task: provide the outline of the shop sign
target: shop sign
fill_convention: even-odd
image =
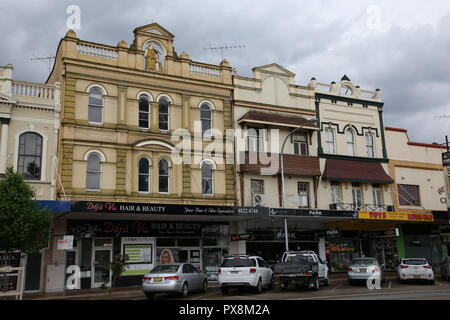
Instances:
[[[62,240],[57,240],[57,250],[72,250],[73,248],[73,242],[74,236],[72,235],[65,235]]]
[[[392,237],[398,237],[399,235],[399,230],[396,228],[392,229],[380,230],[370,231],[369,233],[369,237],[372,238]]]
[[[316,232],[316,236],[319,237],[324,237],[331,238],[340,237],[341,235],[341,230],[338,228],[332,228],[334,229],[330,229],[320,230]]]
[[[232,234],[231,237],[231,241],[250,240],[252,239],[252,238],[251,234]]]
[[[400,212],[396,212],[374,211],[359,211],[358,216],[359,214],[359,219],[376,220],[388,220],[409,221],[434,222],[433,213],[420,213]]]
[[[252,230],[250,232],[251,236],[249,241],[284,241],[286,237],[286,233],[280,229],[280,231],[276,230]],[[314,231],[292,231],[287,233],[288,240],[291,241],[307,240],[316,241],[316,235]]]
[[[247,207],[225,206],[213,206],[191,205],[157,204],[136,203],[114,202],[75,201],[72,201],[71,206],[71,212],[94,213],[112,213],[133,214],[156,215],[181,215],[204,216],[268,216],[268,207]]]
[[[279,208],[270,208],[270,216],[287,216],[310,217],[329,217],[352,218],[358,218],[358,211],[336,210],[332,210],[310,209],[301,209]]]
[[[153,259],[154,237],[125,237],[121,239],[122,248],[121,253],[127,255],[129,259],[126,265],[126,269],[123,273],[123,275],[139,275],[147,273],[152,269],[154,265]]]
[[[100,237],[151,237],[182,236],[201,236],[204,229],[208,227],[212,223],[176,222],[160,222],[138,221],[112,221],[108,220],[104,221],[80,221],[70,220],[67,227],[68,231],[79,238]]]

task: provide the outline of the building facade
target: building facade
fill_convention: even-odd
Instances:
[[[13,65],[0,66],[0,120],[1,124],[0,137],[0,176],[4,175],[7,168],[11,166],[23,175],[24,179],[34,191],[38,200],[56,200],[56,194],[58,147],[58,139],[60,124],[60,85],[57,81],[53,84],[43,84],[13,79]],[[10,261],[10,265],[17,266],[21,263],[25,268],[26,273],[24,291],[41,291],[44,284],[42,280],[43,266],[42,254],[28,255],[24,261],[20,262],[20,253],[17,253],[16,261]]]
[[[54,67],[48,79],[48,84],[60,82],[62,87],[62,103],[59,169],[63,183],[57,189],[58,199],[72,201],[71,213],[55,216],[55,231],[47,258],[49,286],[46,291],[63,290],[64,265],[75,265],[81,268],[81,288],[98,287],[110,277],[109,262],[118,252],[132,255],[132,262],[123,279],[124,284],[139,284],[141,275],[159,263],[164,251],[169,251],[176,261],[189,262],[206,271],[218,270],[219,256],[229,252],[228,234],[229,224],[228,217],[200,212],[205,206],[231,208],[236,205],[234,174],[234,164],[223,160],[234,150],[225,148],[225,138],[220,134],[232,128],[231,98],[232,94],[232,71],[227,61],[223,60],[219,66],[192,61],[186,51],[178,55],[173,46],[174,35],[156,23],[134,29],[134,41],[130,46],[123,40],[115,46],[94,43],[78,39],[71,29],[59,43]],[[69,251],[57,250],[57,241],[67,234],[74,235],[74,247]]]

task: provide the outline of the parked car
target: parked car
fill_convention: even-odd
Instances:
[[[274,273],[276,278],[279,278],[280,284],[280,288],[283,290],[288,288],[290,284],[301,285],[306,285],[310,289],[316,290],[319,289],[319,282],[322,281],[326,287],[329,285],[329,269],[326,263],[322,261],[318,255],[312,251],[286,251],[283,255],[281,261],[274,266]]]
[[[194,265],[183,263],[174,263],[172,264],[165,264],[157,266],[149,273],[143,276],[142,281],[142,289],[148,300],[149,299],[153,299],[156,293],[177,293],[184,297],[190,292],[198,290],[206,293],[208,284],[206,274],[202,273],[193,266]]]
[[[249,287],[254,289],[257,293],[261,293],[264,287],[273,288],[274,284],[273,273],[271,269],[263,259],[259,256],[237,255],[225,257],[223,262],[219,270],[219,274],[218,278],[221,290],[223,294],[227,293],[229,288],[238,288]]]
[[[444,279],[448,281],[450,281],[450,257],[444,257],[440,267],[441,269],[441,274]]]
[[[430,266],[425,258],[403,258],[397,267],[396,272],[398,281],[402,282],[410,280],[423,280],[427,281],[432,284],[434,284],[434,273],[432,267]]]
[[[365,257],[363,258],[356,258],[352,260],[348,268],[348,279],[350,286],[358,282],[364,281],[364,283],[371,277],[378,277],[383,285],[385,281],[384,274],[384,266],[379,264],[376,258]]]

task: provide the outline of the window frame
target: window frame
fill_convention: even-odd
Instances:
[[[337,153],[336,146],[336,137],[334,129],[330,127],[326,128],[325,129],[325,142],[327,150],[327,153],[331,154],[335,154]],[[332,140],[329,140],[329,136],[328,133],[331,133],[331,136]],[[333,149],[334,150],[330,151],[330,147],[332,144]]]
[[[92,151],[88,152],[85,156],[86,164],[86,180],[85,185],[87,193],[88,192],[101,192],[102,188],[103,165],[102,164],[104,161],[104,156],[100,153],[97,151]],[[89,162],[89,158],[91,158],[91,156],[96,156],[99,158],[100,170],[95,172],[96,171],[91,171],[91,172],[100,174],[99,175],[99,189],[96,189],[88,188],[88,180],[87,182],[88,177],[89,169],[88,171]]]
[[[309,208],[310,206],[310,197],[309,182],[306,182],[300,181],[298,182],[297,183],[297,188],[299,199],[299,207],[302,208]],[[306,206],[302,206],[300,202],[300,196],[302,196],[301,192],[303,192],[305,193],[307,205]],[[300,187],[301,185],[306,186],[306,191],[304,190],[300,190]]]
[[[200,111],[200,115],[201,127],[202,137],[211,138],[212,134],[213,126],[213,110],[215,110],[214,105],[209,101],[205,100],[200,102],[199,107]],[[204,118],[202,116],[202,110],[204,106],[208,107],[209,115],[210,119]],[[209,128],[205,133],[203,130],[203,125],[204,121],[209,121]],[[209,133],[207,133],[208,131],[209,130]]]
[[[43,164],[44,148],[44,137],[39,133],[32,131],[26,131],[18,135],[17,161],[17,166],[16,171],[22,174],[24,181],[41,181],[44,176],[43,170],[44,168]],[[25,177],[23,172],[18,168],[23,167],[23,171],[27,169],[19,164],[22,156],[24,159],[24,164],[26,158],[29,157],[39,158],[39,177],[35,178],[29,178]],[[36,157],[36,152],[34,155],[30,155],[26,154],[26,135],[36,135],[36,143],[40,138],[40,155]],[[23,149],[25,154],[21,154],[20,149],[21,151],[21,141],[22,137],[25,139]],[[35,153],[38,146],[37,142],[34,147]]]
[[[152,166],[151,161],[148,157],[144,156],[143,156],[138,159],[138,192],[140,193],[147,194],[151,193],[151,170]],[[140,188],[141,184],[140,182],[141,176],[147,176],[148,178],[148,186],[147,184],[148,191],[142,191]],[[142,160],[146,160],[148,163],[148,171],[145,175],[145,173],[141,173],[140,169],[140,163]]]
[[[402,184],[397,184],[397,195],[399,206],[408,206],[419,207],[421,206],[420,185]],[[400,197],[400,193],[404,194],[405,192],[411,195],[418,196],[414,199],[416,202],[411,201],[411,203],[410,203],[406,200],[405,199]],[[414,187],[414,192],[409,192],[412,190],[404,190],[407,189],[403,187],[411,188],[409,187]],[[400,186],[402,186],[402,189],[400,189]],[[409,198],[406,199],[410,200]]]
[[[170,194],[170,188],[171,184],[170,183],[170,171],[171,165],[169,160],[165,158],[161,158],[158,162],[158,193],[161,194]],[[161,176],[160,168],[160,164],[163,160],[164,161],[167,163],[167,191],[161,191],[161,177],[166,177],[166,175]]]
[[[92,84],[94,85],[90,85],[87,89],[88,95],[88,124],[93,125],[103,125],[104,123],[104,117],[105,101],[105,97],[107,94],[106,89],[101,86],[97,84]],[[93,89],[98,90],[101,94],[101,98],[102,102],[101,106],[99,105],[95,105],[90,103],[90,97]],[[100,108],[101,110],[101,121],[99,122],[90,120],[89,117],[91,107],[96,108]]]
[[[214,185],[214,174],[215,166],[209,161],[203,161],[200,166],[201,172],[201,186],[202,196],[209,197],[213,197],[214,195],[215,190]],[[206,180],[210,180],[211,182],[211,193],[204,193],[203,186],[203,181]],[[211,170],[211,177],[209,178],[205,178],[203,174],[203,167],[205,166],[209,166]]]
[[[375,137],[373,133],[369,132],[368,132],[366,133],[365,134],[366,154],[368,158],[374,158],[376,157],[375,146]],[[372,144],[369,144],[368,137],[371,137],[372,141],[371,140]],[[369,150],[373,151],[372,152],[372,157],[369,153]]]
[[[150,96],[149,95],[145,93],[141,93],[138,97],[138,126],[140,130],[149,131],[151,128],[151,104],[152,100]],[[141,113],[143,114],[147,114],[148,127],[141,127],[140,120],[141,122]],[[147,108],[147,112],[143,111],[142,112],[140,108],[141,106],[141,99],[146,99],[148,103]]]
[[[170,131],[170,106],[172,103],[172,101],[170,97],[164,94],[159,96],[157,102],[158,100],[158,128],[161,134],[162,133],[169,133]],[[160,109],[161,109],[160,101],[163,99],[167,101],[167,114],[163,113],[163,115],[167,115],[167,129],[161,129],[161,125],[160,116],[162,114]]]
[[[248,152],[256,152],[254,153],[264,152],[264,128],[251,127],[247,127],[247,150]],[[252,150],[252,151],[250,149],[250,140],[256,141],[256,145],[253,141],[253,143],[256,147],[256,151]],[[253,130],[255,130],[257,135],[253,135]]]
[[[308,140],[308,134],[304,132],[297,132],[299,133],[295,133],[292,135],[292,139],[294,155],[308,156],[309,155]],[[300,140],[302,139],[297,139],[295,138],[299,136],[302,136],[306,139],[303,141]],[[302,145],[304,145],[305,150],[305,154],[302,154]],[[298,153],[296,153],[296,152],[296,147],[297,145]]]
[[[330,186],[331,204],[341,205],[340,204],[342,203],[342,199],[341,184],[337,182],[332,182],[334,181],[330,182]],[[335,200],[336,194],[333,190],[337,190],[338,194],[339,201],[337,202],[332,200]],[[340,209],[340,206],[339,207]]]
[[[353,210],[359,210],[362,208],[363,204],[363,187],[361,184],[357,183],[352,183],[352,202]],[[357,201],[355,204],[355,195],[359,195],[359,197],[356,197],[356,200],[359,200],[359,204]]]
[[[353,130],[349,128],[345,130],[346,139],[347,151],[347,155],[352,156],[356,156],[355,139],[355,135]],[[352,151],[350,154],[349,150],[349,148],[350,146]],[[349,134],[351,137],[351,141],[349,141]]]

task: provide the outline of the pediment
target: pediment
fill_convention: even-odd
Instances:
[[[11,103],[13,104],[17,103],[17,100],[14,99],[10,96],[4,93],[0,92],[0,103]]]
[[[284,75],[288,77],[296,76],[295,75],[295,74],[284,68],[276,63],[272,63],[274,64],[263,65],[263,66],[256,67],[251,70],[256,71],[258,71],[264,73],[274,73],[280,75]]]
[[[174,38],[174,35],[164,28],[157,23],[154,23],[139,27],[134,30],[135,33],[144,33],[152,35],[160,36],[161,37]]]

